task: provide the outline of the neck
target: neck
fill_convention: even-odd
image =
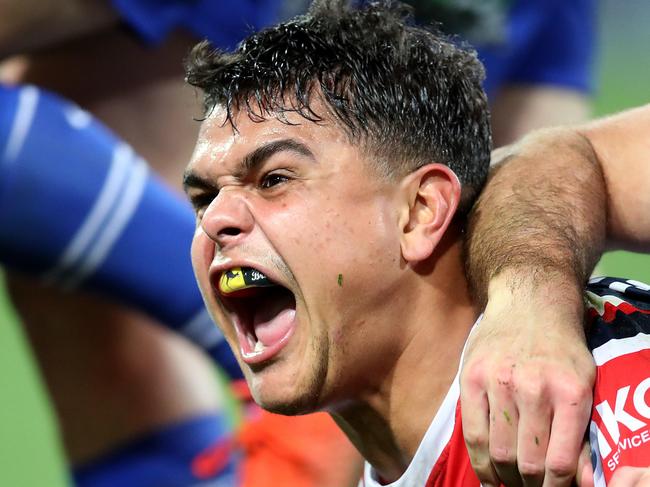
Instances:
[[[410,290],[407,306],[399,311],[399,323],[393,324],[404,332],[406,338],[400,353],[379,385],[352,405],[348,404],[333,413],[334,418],[362,454],[386,481],[395,481],[404,473],[456,375],[463,347],[473,324],[478,316],[478,311],[470,296],[463,269],[461,242],[457,235],[451,235],[447,244],[443,241],[430,269],[414,269],[414,280],[419,282]]]

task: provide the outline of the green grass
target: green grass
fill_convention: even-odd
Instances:
[[[0,485],[16,487],[62,487],[67,485],[67,475],[63,467],[61,450],[53,417],[44,389],[16,318],[7,302],[1,272],[0,275]]]
[[[647,26],[650,21],[650,9],[644,0],[629,0],[625,2],[608,1],[602,2],[601,21],[601,60],[598,74],[599,84],[595,104],[596,115],[610,114],[631,107],[650,102],[650,56],[646,48],[650,43],[650,35]],[[650,283],[650,255],[634,254],[620,251],[605,254],[598,267],[598,272],[610,276],[631,278]]]

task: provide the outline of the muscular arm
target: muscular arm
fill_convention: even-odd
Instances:
[[[650,251],[650,215],[647,210],[650,206],[650,128],[650,104],[599,120],[578,129],[578,132],[588,140],[603,173],[607,189],[607,247],[646,252]]]
[[[605,244],[605,232],[609,247],[646,251],[650,248],[650,216],[647,211],[650,203],[650,104],[573,128],[555,128],[534,132],[517,144],[495,151],[493,155],[494,170],[489,183],[477,203],[472,221],[468,241],[468,268],[471,279],[479,294],[488,289],[488,284],[513,269],[534,267],[545,272],[536,279],[542,283],[545,275],[564,275],[582,286],[594,266]]]
[[[650,192],[642,187],[650,182],[650,141],[650,105],[575,128],[557,128],[535,132],[514,145],[494,152],[497,165],[473,215],[468,242],[468,272],[479,298],[487,301],[484,319],[468,346],[462,379],[463,404],[481,404],[482,413],[463,417],[466,440],[479,475],[488,480],[494,475],[510,471],[503,465],[516,465],[523,479],[553,478],[549,485],[567,485],[576,470],[579,447],[589,416],[593,367],[583,343],[581,290],[605,243],[606,232],[611,241],[626,248],[647,249],[650,236],[650,219],[643,211],[650,202]],[[499,409],[515,411],[513,421],[504,421]]]
[[[562,129],[548,129],[531,134],[519,143],[496,150],[493,154],[493,170],[487,185],[477,203],[470,224],[467,242],[468,255],[467,268],[471,282],[481,302],[485,302],[485,295],[494,279],[513,274],[508,281],[509,288],[517,288],[518,282],[534,284],[558,277],[573,285],[582,287],[598,259],[604,245],[606,224],[606,192],[604,176],[594,150],[588,140],[578,130]],[[535,270],[518,278],[515,269]]]

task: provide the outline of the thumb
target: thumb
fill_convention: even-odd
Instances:
[[[576,477],[576,482],[579,487],[594,487],[594,481],[593,468],[591,460],[591,452],[589,442],[585,441],[579,456]]]

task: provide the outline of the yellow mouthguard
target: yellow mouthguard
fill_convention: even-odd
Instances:
[[[222,293],[226,294],[250,287],[253,287],[246,283],[244,278],[244,274],[241,268],[237,267],[229,270],[222,273],[219,283],[219,288]]]

